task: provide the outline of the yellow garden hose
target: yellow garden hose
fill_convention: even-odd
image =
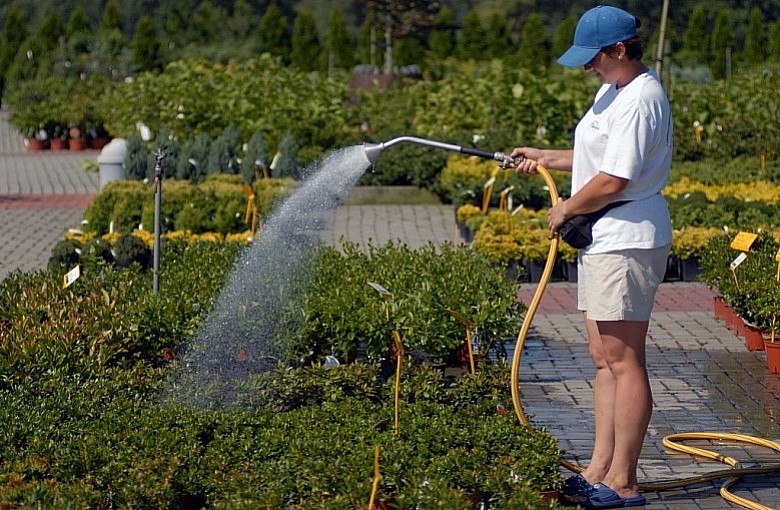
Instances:
[[[747,435],[713,432],[694,432],[667,435],[663,440],[663,445],[668,449],[725,463],[732,468],[712,472],[704,475],[669,481],[640,484],[640,490],[660,491],[679,488],[722,478],[729,478],[720,488],[720,495],[728,501],[752,510],[772,510],[771,508],[735,495],[729,490],[742,476],[780,472],[780,462],[753,468],[740,468],[738,460],[704,449],[685,445],[680,442],[694,440],[725,441],[750,444],[763,447],[780,453],[780,443]],[[556,235],[551,241],[546,264],[538,286],[529,305],[515,346],[511,368],[511,393],[515,413],[521,424],[533,428],[523,409],[519,394],[519,369],[524,343],[533,319],[553,270],[560,237]],[[549,172],[541,165],[537,165],[536,170],[544,179],[549,190],[552,204],[556,204],[559,198],[556,186]],[[560,465],[576,473],[583,471],[582,467],[563,458]]]

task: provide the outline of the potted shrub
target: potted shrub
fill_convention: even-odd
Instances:
[[[7,101],[10,111],[9,120],[19,131],[25,137],[28,150],[43,150],[48,137],[46,126],[48,118],[47,103],[47,86],[43,80],[37,80],[20,85],[13,93],[8,96]]]
[[[715,227],[700,227],[690,226],[682,229],[673,231],[673,237],[670,255],[679,259],[681,267],[681,277],[683,281],[694,281],[698,278],[700,271],[699,260],[700,254],[712,237],[724,234],[723,230]]]

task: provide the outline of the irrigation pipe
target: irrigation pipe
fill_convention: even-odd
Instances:
[[[738,460],[706,449],[684,445],[682,442],[694,440],[721,441],[750,444],[766,448],[780,454],[780,443],[747,435],[715,432],[693,432],[674,434],[664,437],[662,443],[667,449],[725,463],[732,468],[683,479],[640,484],[640,490],[661,491],[684,487],[723,478],[728,478],[721,487],[720,494],[726,501],[754,510],[772,510],[771,508],[733,494],[730,490],[743,476],[780,472],[780,462],[752,468],[741,468]],[[511,367],[511,394],[515,413],[521,424],[533,428],[522,407],[519,392],[519,368],[524,344],[533,319],[553,270],[560,237],[556,235],[551,241],[546,264],[538,286],[529,305],[515,347]],[[543,178],[549,190],[552,204],[557,204],[559,196],[554,181],[546,168],[537,164],[536,170]],[[584,468],[563,458],[560,465],[576,473],[582,472]]]

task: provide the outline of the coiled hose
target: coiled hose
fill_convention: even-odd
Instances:
[[[663,438],[662,444],[670,450],[718,461],[730,465],[731,469],[718,470],[704,475],[675,480],[640,484],[640,490],[653,491],[662,491],[684,487],[723,478],[728,478],[721,487],[720,494],[726,501],[754,510],[772,510],[771,508],[733,494],[729,489],[744,476],[780,472],[780,462],[759,467],[749,468],[739,467],[739,461],[706,449],[684,445],[680,442],[696,440],[724,441],[750,444],[763,447],[780,453],[780,443],[747,435],[715,432],[673,433]],[[558,250],[559,236],[556,235],[551,241],[546,263],[542,276],[528,308],[515,346],[511,368],[511,394],[515,413],[521,424],[533,428],[522,407],[519,392],[519,367],[525,340],[547,284],[551,276]],[[549,172],[541,165],[537,165],[536,170],[543,178],[549,190],[552,204],[557,204],[559,197],[556,186]],[[583,471],[582,467],[563,458],[560,465],[578,474]]]

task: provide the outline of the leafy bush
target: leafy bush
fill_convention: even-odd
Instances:
[[[361,253],[355,245],[345,244],[342,252],[325,247],[319,256],[312,288],[306,299],[306,326],[297,336],[300,342],[293,347],[296,357],[317,358],[327,353],[351,361],[361,349],[371,360],[389,356],[392,329],[399,329],[405,349],[428,353],[436,362],[451,359],[465,340],[465,328],[447,310],[453,310],[467,317],[479,331],[482,341],[481,348],[485,354],[497,343],[515,331],[521,310],[516,300],[516,283],[506,279],[505,268],[469,250],[446,245],[439,249],[429,246],[414,250],[390,243],[382,247],[370,247],[368,253]],[[386,302],[370,285],[376,283],[388,290],[394,296]]]
[[[164,180],[163,188],[161,219],[163,232],[174,230],[188,230],[194,233],[213,232],[224,234],[243,232],[249,228],[244,222],[248,198],[242,177],[238,175],[215,174],[199,185],[194,185],[187,181]],[[86,231],[101,235],[109,232],[113,223],[113,231],[128,232],[142,225],[148,230],[153,230],[155,215],[155,200],[153,184],[127,180],[108,182],[87,207],[84,213]],[[292,182],[288,179],[263,179],[254,183],[255,205],[261,218],[267,216],[281,199],[288,195]]]
[[[119,237],[114,246],[113,251],[115,264],[120,268],[125,268],[137,263],[141,269],[148,269],[152,263],[152,252],[140,238],[130,233],[124,233]]]
[[[177,365],[177,351],[196,332],[240,248],[237,244],[167,242],[160,296],[151,295],[150,276],[133,267],[119,272],[101,264],[63,290],[57,273],[12,274],[0,283],[0,419],[9,433],[0,434],[0,451],[5,467],[0,479],[3,501],[12,505],[96,508],[102,506],[162,508],[201,507],[230,508],[257,504],[314,508],[350,508],[368,500],[371,491],[374,449],[379,446],[381,478],[377,498],[395,506],[410,506],[428,499],[467,509],[474,497],[489,499],[493,507],[549,508],[539,491],[560,487],[558,442],[545,431],[534,431],[495,409],[511,402],[508,367],[504,364],[482,365],[479,372],[453,381],[429,365],[403,365],[398,435],[392,426],[394,381],[386,381],[378,364],[358,363],[332,368],[318,364],[296,368],[281,366],[274,370],[253,374],[236,388],[235,408],[228,411],[194,409],[181,404],[186,388],[168,386],[166,374]],[[443,253],[453,268],[474,270],[474,279],[467,281],[438,268],[438,276],[461,284],[432,286],[442,292],[442,304],[453,303],[451,293],[469,293],[468,281],[484,280],[484,289],[497,287],[477,258],[465,265],[466,251]],[[410,257],[408,250],[385,248],[384,275],[418,268],[412,276],[422,280],[429,274],[433,250]],[[437,311],[423,303],[414,310],[423,316]],[[362,275],[354,275],[349,285],[364,289]],[[459,298],[492,299],[490,293]],[[387,325],[380,306],[377,311],[386,333]],[[372,261],[360,256],[358,264]]]

